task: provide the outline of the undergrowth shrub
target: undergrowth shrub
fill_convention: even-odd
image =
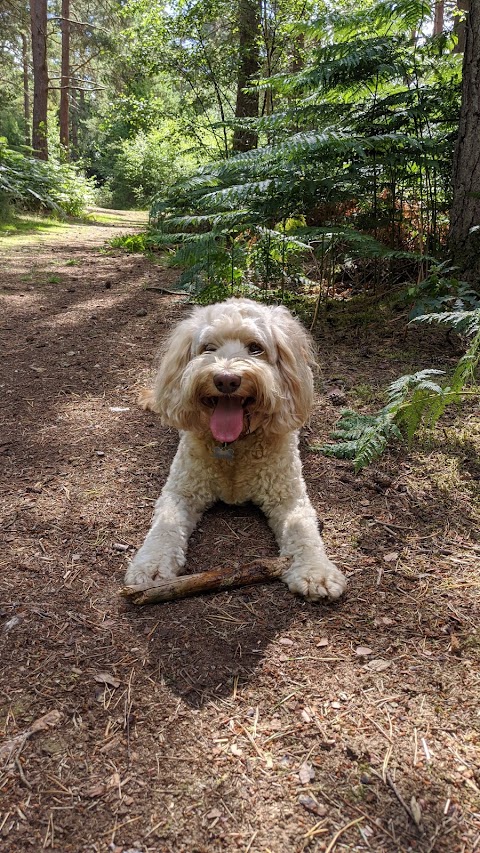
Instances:
[[[298,26],[312,60],[299,72],[279,75],[259,82],[260,87],[273,90],[278,111],[258,119],[243,120],[243,126],[254,128],[264,145],[202,168],[157,196],[152,207],[152,222],[160,246],[178,247],[171,261],[185,267],[181,284],[194,295],[220,282],[233,289],[239,279],[284,293],[310,287],[322,298],[351,290],[381,293],[411,278],[423,278],[445,239],[450,193],[451,161],[458,116],[461,63],[449,34],[431,37],[428,24],[433,5],[425,0],[380,0],[359,9],[322,12],[318,19]],[[290,220],[296,223],[292,229],[284,226]]]
[[[161,130],[141,131],[133,137],[108,143],[101,159],[101,169],[108,177],[103,189],[100,187],[100,197],[112,207],[125,208],[147,208],[156,194],[167,191],[181,176],[191,172],[196,163],[187,150],[182,150],[182,145],[178,140],[172,141],[173,127],[169,133],[168,126],[164,126]]]
[[[95,196],[93,181],[86,178],[76,166],[54,160],[42,161],[9,148],[6,139],[0,137],[0,200],[5,211],[9,206],[19,210],[35,211],[50,210],[59,215],[81,216],[88,206],[94,202]]]

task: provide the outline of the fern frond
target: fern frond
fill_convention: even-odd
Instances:
[[[465,334],[469,337],[477,333],[480,329],[480,309],[475,310],[464,310],[436,312],[421,315],[412,319],[409,323],[424,323],[445,325],[458,332]]]
[[[372,415],[361,414],[349,409],[342,411],[340,419],[332,435],[339,442],[316,448],[327,455],[353,459],[356,472],[360,470],[382,454],[390,441],[400,439],[404,436],[410,441],[422,422],[426,422],[430,427],[434,426],[449,404],[460,400],[463,387],[468,377],[473,376],[473,372],[480,361],[480,331],[468,351],[460,361],[449,385],[443,387],[432,381],[432,376],[443,375],[443,370],[427,369],[403,376],[391,383],[387,390],[388,403],[377,413]]]
[[[339,439],[338,443],[312,447],[325,455],[343,459],[350,459],[354,461],[354,466],[356,473],[383,453],[389,441],[393,438],[402,438],[401,433],[394,420],[394,415],[383,408],[377,415],[360,414],[350,410],[343,411],[332,437]]]
[[[389,385],[387,392],[389,403],[396,405],[404,400],[410,390],[419,389],[423,388],[437,393],[441,393],[441,388],[438,384],[431,381],[431,377],[444,375],[444,371],[436,369],[425,369],[412,374],[408,374],[400,377]]]

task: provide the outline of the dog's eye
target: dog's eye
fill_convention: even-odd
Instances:
[[[248,350],[250,354],[258,355],[263,354],[264,350],[262,346],[257,342],[251,342],[248,346]]]
[[[202,347],[202,352],[215,352],[217,348],[215,344],[211,343],[208,343]]]

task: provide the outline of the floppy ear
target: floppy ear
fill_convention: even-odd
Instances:
[[[146,411],[155,411],[155,407],[154,392],[152,388],[141,388],[138,398],[138,403],[141,408]]]
[[[299,428],[308,420],[312,407],[314,390],[312,368],[315,362],[312,339],[299,321],[292,316],[288,310],[281,306],[273,309],[273,332],[278,354],[277,367],[282,378],[286,394],[279,417],[275,419],[275,423],[283,424],[286,431]]]
[[[139,403],[145,408],[160,414],[163,424],[180,429],[187,429],[190,413],[182,406],[180,393],[184,372],[192,356],[192,347],[196,325],[192,318],[188,318],[177,326],[167,341],[164,347],[164,353],[157,371],[154,387],[151,391],[142,391]]]

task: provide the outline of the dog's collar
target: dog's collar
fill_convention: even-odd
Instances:
[[[217,459],[223,460],[230,461],[234,458],[234,448],[233,446],[234,442],[230,443],[230,444],[225,442],[221,445],[214,446],[213,451],[213,456]]]

